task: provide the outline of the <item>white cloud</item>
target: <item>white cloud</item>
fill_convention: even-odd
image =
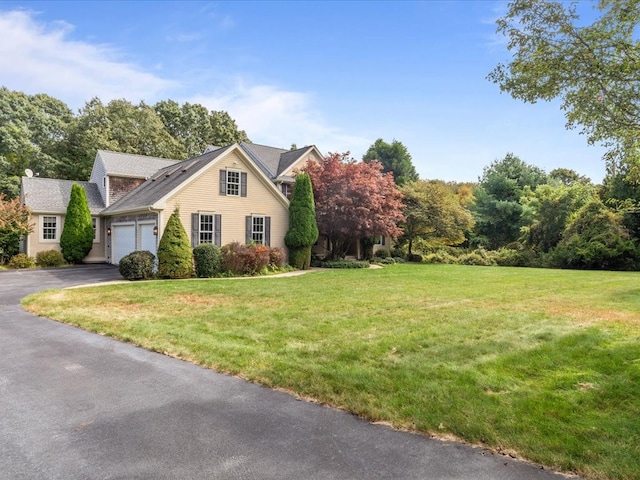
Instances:
[[[33,12],[23,11],[0,12],[0,30],[2,37],[0,44],[0,83],[8,88],[29,93],[45,93],[65,101],[71,108],[78,108],[95,95],[105,102],[115,98],[126,98],[133,102],[145,99],[156,99],[162,92],[175,85],[172,81],[160,78],[137,67],[119,60],[117,51],[111,47],[70,40],[69,36],[74,27],[61,21],[46,25],[37,22]]]
[[[343,152],[348,150],[361,156],[369,145],[370,139],[346,134],[338,128],[329,126],[324,118],[313,105],[313,97],[308,93],[289,91],[268,85],[259,85],[247,86],[239,80],[229,91],[208,96],[202,95],[189,99],[190,102],[199,103],[212,110],[226,110],[236,121],[240,128],[246,130],[252,142],[287,148],[294,142],[298,147],[314,144],[320,148],[323,153],[332,152]]]

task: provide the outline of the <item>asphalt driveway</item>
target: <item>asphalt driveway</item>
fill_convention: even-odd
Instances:
[[[449,479],[502,480],[557,479],[563,476],[505,456],[451,442],[444,442],[367,423],[349,414],[299,400],[294,397],[139,348],[26,313],[19,305],[20,298],[38,290],[114,280],[119,277],[116,267],[102,265],[53,270],[0,271],[0,479],[406,479]]]

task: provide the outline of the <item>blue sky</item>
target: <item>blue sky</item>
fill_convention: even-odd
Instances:
[[[564,128],[565,120],[557,102],[528,105],[512,99],[485,78],[495,65],[509,60],[504,40],[495,35],[495,19],[506,11],[505,1],[455,1],[393,2],[376,1],[316,2],[160,2],[0,1],[0,85],[30,94],[45,93],[63,100],[75,111],[95,96],[106,102],[114,98],[151,103],[169,98],[179,102],[200,103],[213,110],[227,110],[253,142],[286,148],[314,144],[324,153],[349,151],[358,160],[377,138],[404,143],[421,178],[476,182],[484,168],[510,151],[526,162],[549,171],[557,167],[571,168],[599,183],[606,172],[601,147],[588,147],[584,136]]]

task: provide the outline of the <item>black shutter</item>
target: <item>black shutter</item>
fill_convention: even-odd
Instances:
[[[251,243],[252,239],[252,216],[246,216],[245,223],[246,227],[245,244],[249,245]]]
[[[215,216],[214,214],[214,244],[219,247],[221,246],[221,216],[220,214],[216,214]]]
[[[191,243],[192,249],[199,244],[199,213],[192,213],[191,218]]]
[[[240,193],[241,197],[247,197],[247,173],[245,172],[241,172],[240,185]]]
[[[264,217],[264,245],[269,246],[270,246],[270,236],[271,220],[269,216]]]
[[[226,170],[220,170],[220,195],[226,195],[226,181],[227,177]]]

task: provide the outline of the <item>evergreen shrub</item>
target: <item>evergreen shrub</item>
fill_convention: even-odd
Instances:
[[[157,252],[158,260],[158,275],[162,278],[169,278],[173,279],[188,278],[193,276],[193,253],[189,239],[179,217],[179,210],[177,207],[170,216],[159,243]]]
[[[35,266],[35,261],[33,257],[29,257],[26,253],[19,253],[10,258],[8,264],[9,268],[15,269],[19,269],[34,268]]]
[[[126,280],[143,280],[153,278],[154,274],[154,266],[155,256],[149,251],[135,251],[130,253],[122,258],[119,263],[119,272]]]
[[[196,246],[193,250],[194,263],[196,276],[200,278],[209,278],[217,276],[221,273],[221,265],[222,257],[220,248],[214,244],[208,243],[204,243]]]
[[[58,267],[66,263],[64,258],[61,252],[57,250],[48,250],[44,251],[41,251],[36,254],[36,264],[41,267]]]
[[[60,245],[63,256],[69,263],[81,263],[93,247],[94,233],[91,216],[86,195],[84,188],[79,185],[74,183],[71,190],[70,199],[67,207],[63,230],[60,239]]]
[[[311,248],[317,240],[319,234],[316,220],[315,207],[312,184],[309,174],[297,174],[289,207],[289,229],[285,236],[285,244],[289,249],[290,255],[289,262],[294,268],[303,269],[309,269],[311,258]]]

